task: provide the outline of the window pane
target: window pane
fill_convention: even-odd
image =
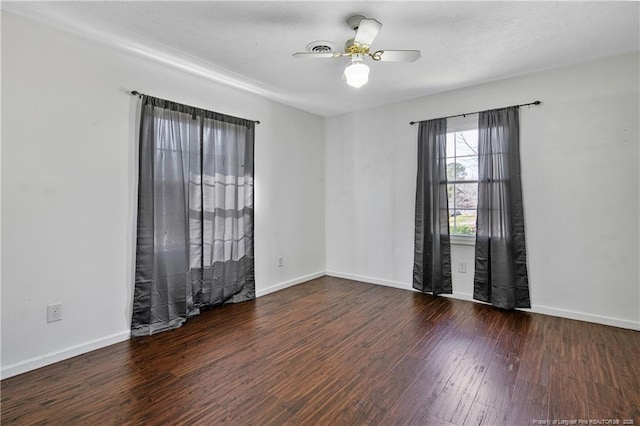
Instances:
[[[456,132],[455,143],[456,156],[460,156],[477,155],[478,151],[478,134],[477,130],[468,130],[470,131]]]
[[[465,157],[456,157],[456,162],[461,165],[460,168],[463,173],[464,177],[457,180],[478,180],[478,156],[469,156]]]
[[[469,179],[467,176],[466,168],[464,164],[460,163],[460,159],[452,158],[447,158],[447,182],[453,182],[461,180],[465,180]],[[476,167],[476,176],[477,174],[477,165]]]
[[[455,133],[447,133],[446,138],[446,156],[449,157],[454,157],[455,155]]]
[[[477,183],[468,183],[466,184],[454,184],[454,201],[456,209],[477,209]]]
[[[454,188],[454,184],[448,184],[447,187],[448,203],[448,207],[451,214],[454,211],[455,207],[455,200],[454,195],[455,193]]]
[[[450,234],[455,234],[456,224],[456,218],[457,216],[453,214],[450,214],[449,219],[449,230]]]
[[[477,214],[475,210],[458,210],[456,216],[450,218],[450,233],[460,235],[475,235],[476,231],[476,214]]]

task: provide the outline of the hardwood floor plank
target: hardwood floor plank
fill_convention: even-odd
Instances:
[[[478,426],[485,425],[489,426],[506,424],[507,413],[506,412],[492,407],[486,406],[476,401],[472,405],[463,423],[464,426]]]
[[[476,393],[474,401],[482,405],[490,407],[501,411],[508,412],[510,408],[519,368],[519,359],[514,357],[504,357],[496,353],[493,357],[489,366]]]
[[[640,425],[640,362],[640,332],[522,312],[507,312],[484,305],[325,276],[245,303],[218,307],[193,318],[177,330],[124,342],[1,381],[1,420],[3,424],[66,424],[135,425],[178,424],[285,425],[289,424],[474,425],[530,425],[535,419],[634,419]]]
[[[549,414],[549,387],[534,383],[532,383],[522,380],[517,380],[514,390],[506,422],[503,424],[510,425],[532,425],[534,420],[545,420],[550,419]]]
[[[445,386],[434,402],[430,412],[433,416],[454,424],[459,424],[463,423],[469,411],[495,352],[496,342],[493,340],[482,337],[476,337],[471,344],[453,373],[449,378]]]

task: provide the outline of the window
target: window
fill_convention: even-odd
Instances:
[[[458,117],[447,120],[447,185],[449,216],[449,229],[451,235],[466,236],[475,236],[476,230],[478,183],[478,131],[477,127],[478,119],[477,113],[463,117]]]

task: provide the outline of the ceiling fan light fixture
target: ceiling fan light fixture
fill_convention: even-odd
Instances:
[[[294,57],[303,58],[335,58],[350,57],[350,62],[344,70],[343,78],[350,87],[358,88],[368,83],[369,67],[364,63],[365,57],[370,57],[373,61],[396,62],[414,62],[420,58],[420,50],[379,50],[371,52],[371,46],[383,25],[379,21],[359,15],[355,15],[347,18],[347,23],[351,29],[355,31],[355,36],[346,42],[344,52],[335,52],[333,43],[326,41],[317,41],[307,45],[307,52],[297,52],[293,54]]]
[[[364,62],[360,61],[352,61],[345,69],[344,74],[348,85],[355,88],[359,88],[368,82],[369,68]]]

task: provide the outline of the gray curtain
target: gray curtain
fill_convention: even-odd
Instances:
[[[415,244],[413,278],[413,287],[422,292],[430,292],[434,294],[447,293],[452,293],[452,288],[447,187],[446,164],[446,119],[438,119],[420,122],[418,138],[418,168],[415,213]]]
[[[525,230],[521,182],[519,147],[519,107],[503,108],[479,113],[479,137],[478,142],[479,170],[477,227],[475,253],[474,298],[504,309],[529,308],[530,304],[526,259]]]
[[[132,336],[140,336],[178,327],[189,317],[199,313],[200,309],[231,302],[239,302],[255,298],[253,239],[253,170],[254,122],[143,95],[140,120],[139,173],[136,265],[132,323]]]

